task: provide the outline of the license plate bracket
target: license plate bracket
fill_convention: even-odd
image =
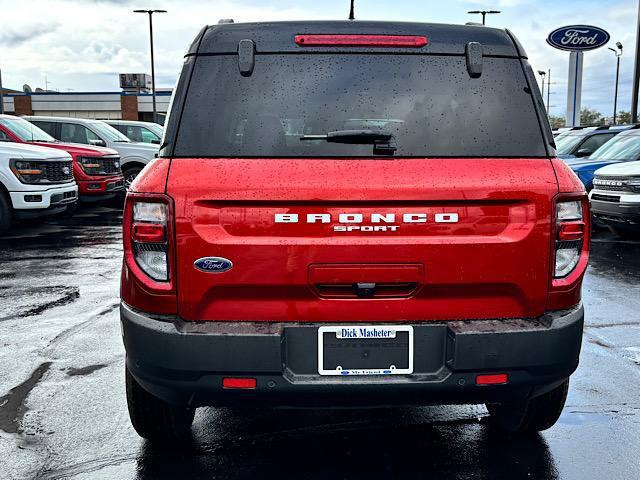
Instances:
[[[349,325],[347,326],[323,326],[318,329],[318,374],[330,376],[391,375],[413,374],[413,327],[406,325]]]

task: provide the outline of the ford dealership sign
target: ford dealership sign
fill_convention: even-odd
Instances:
[[[549,34],[547,41],[550,45],[561,50],[574,51],[583,51],[596,49],[603,46],[609,41],[610,37],[609,33],[602,29],[597,27],[584,25],[577,25],[575,26],[569,26],[558,28]]]

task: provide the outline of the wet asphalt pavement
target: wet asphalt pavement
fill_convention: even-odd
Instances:
[[[500,438],[488,427],[485,408],[480,406],[459,406],[343,411],[199,409],[194,424],[194,444],[183,451],[159,451],[140,439],[129,424],[124,391],[124,354],[118,320],[118,296],[121,253],[120,214],[117,207],[83,207],[73,218],[59,219],[43,224],[22,225],[0,241],[0,479],[40,478],[49,479],[297,478],[576,479],[640,479],[640,242],[623,241],[604,231],[594,237],[592,259],[583,290],[587,317],[580,368],[574,375],[566,407],[556,427],[530,438]]]

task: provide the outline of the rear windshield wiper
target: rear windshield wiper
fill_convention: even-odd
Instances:
[[[354,144],[371,144],[374,146],[373,153],[380,155],[393,155],[397,148],[395,140],[392,133],[380,130],[339,130],[320,135],[304,135],[299,138],[303,141],[314,140],[324,140],[331,143]]]

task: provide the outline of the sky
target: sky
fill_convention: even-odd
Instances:
[[[0,68],[5,88],[21,89],[23,84],[46,88],[61,91],[119,91],[118,73],[149,73],[149,44],[147,15],[131,13],[136,8],[166,9],[169,13],[154,15],[154,39],[157,87],[172,87],[177,77],[185,50],[203,25],[216,23],[220,18],[232,18],[236,21],[347,19],[349,0],[172,0],[0,0]],[[607,50],[619,41],[624,45],[620,77],[619,110],[629,110],[630,106],[638,4],[636,0],[547,0],[537,1],[515,0],[440,1],[424,0],[356,0],[356,19],[448,23],[461,23],[480,20],[479,16],[466,14],[467,10],[488,9],[500,10],[502,14],[487,16],[487,25],[512,30],[524,46],[534,70],[551,70],[551,114],[563,115],[565,111],[569,53],[551,48],[545,41],[548,34],[557,27],[575,24],[588,24],[604,28],[612,35],[608,46],[585,53],[582,105],[596,109],[605,115],[612,115],[616,60],[613,52]]]

